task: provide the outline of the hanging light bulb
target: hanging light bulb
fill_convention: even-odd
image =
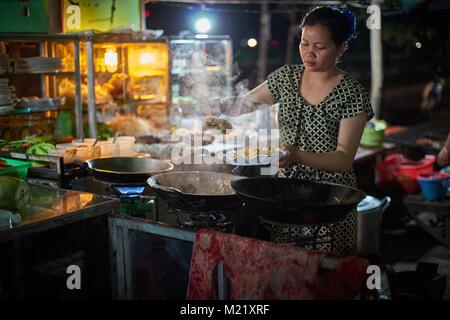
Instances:
[[[107,49],[104,55],[104,57],[106,68],[108,72],[113,72],[117,71],[118,67],[118,55],[116,50],[114,49]]]

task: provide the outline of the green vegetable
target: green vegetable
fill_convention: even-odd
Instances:
[[[112,137],[114,136],[114,132],[111,126],[108,125],[104,123],[98,123],[97,126],[97,135],[100,141],[106,140],[110,137]]]
[[[41,155],[45,156],[48,155],[48,151],[56,149],[56,148],[53,144],[42,142],[44,143],[38,143],[29,147],[26,151],[27,154],[37,155]],[[33,167],[45,166],[48,165],[44,162],[33,161],[32,164]]]
[[[48,151],[56,149],[54,145],[49,143],[38,143],[28,148],[26,151],[27,154],[42,155],[48,155]]]
[[[17,211],[30,201],[30,190],[28,184],[24,181],[20,179],[12,177],[6,176],[0,176],[0,208],[9,210],[13,211]]]

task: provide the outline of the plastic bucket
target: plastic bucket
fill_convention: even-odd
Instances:
[[[449,182],[450,178],[450,174],[437,172],[432,173],[420,175],[418,179],[419,181],[422,194],[428,201],[433,201],[442,198],[446,197],[448,190]]]

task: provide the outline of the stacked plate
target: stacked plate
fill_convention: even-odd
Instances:
[[[65,97],[45,98],[40,98],[35,96],[33,97],[24,97],[20,98],[17,102],[17,108],[33,110],[39,111],[50,110],[55,110],[59,107],[65,104]]]
[[[14,93],[14,87],[10,86],[9,85],[9,79],[4,78],[0,78],[0,114],[8,112],[14,109],[14,108],[16,97]]]
[[[40,57],[32,57],[28,58],[24,58],[15,60],[15,71],[18,73],[38,73],[51,72],[55,72],[63,68],[62,62],[62,58]]]

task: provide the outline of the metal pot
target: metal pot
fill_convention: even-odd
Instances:
[[[381,200],[371,196],[366,196],[357,206],[358,225],[357,242],[357,252],[359,256],[365,256],[374,253],[380,254],[380,235],[381,223],[384,211],[387,209],[391,202],[391,198],[387,196]]]

